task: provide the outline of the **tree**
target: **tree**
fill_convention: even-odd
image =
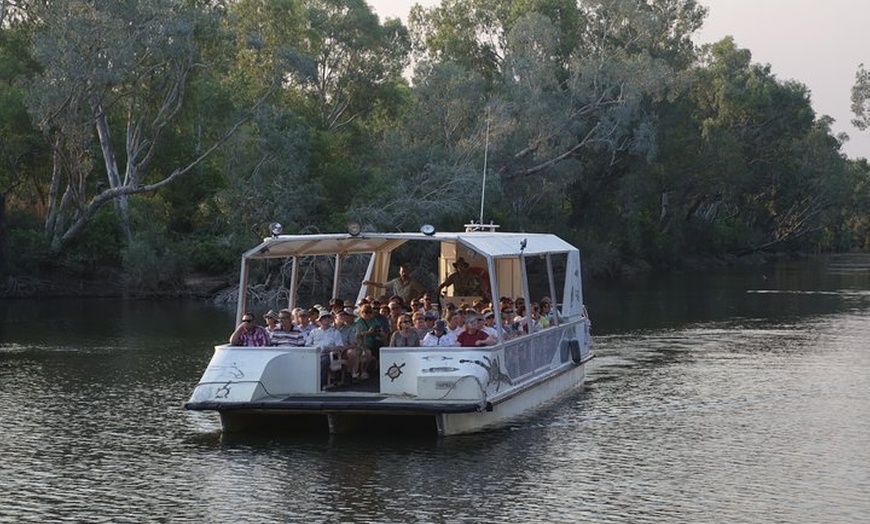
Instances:
[[[386,176],[377,184],[365,184],[357,196],[354,212],[363,221],[391,229],[417,229],[421,222],[457,221],[460,225],[472,215],[479,198],[481,169],[484,150],[484,117],[486,110],[486,86],[482,75],[454,63],[418,64],[414,80],[415,87],[401,125],[395,131],[387,133],[383,149]]]
[[[856,75],[856,79],[851,91],[851,109],[856,118],[852,120],[852,123],[861,130],[866,130],[870,125],[870,72],[865,68],[864,64],[860,64]]]
[[[668,216],[662,227],[683,230],[694,236],[690,244],[702,250],[729,249],[743,253],[793,242],[820,229],[830,208],[843,200],[838,188],[842,187],[843,160],[837,140],[830,135],[830,119],[816,119],[806,87],[794,81],[780,82],[771,72],[769,66],[752,63],[750,51],[738,48],[730,37],[704,48],[686,100],[676,103],[691,119],[680,117],[681,121],[696,126],[696,137],[684,126],[678,135],[665,138],[666,150],[672,152],[659,160],[661,192],[668,195]],[[692,161],[672,161],[681,149]]]
[[[434,62],[454,62],[481,75],[489,82],[493,81],[499,74],[501,67],[505,23],[511,3],[503,0],[443,0],[441,5],[426,9],[416,3],[409,14],[409,21],[416,54],[419,60]]]
[[[430,62],[454,62],[476,72],[488,80],[489,119],[491,123],[493,142],[492,166],[508,186],[517,188],[512,205],[519,218],[541,204],[539,197],[548,194],[557,199],[563,197],[565,187],[581,176],[581,165],[597,162],[596,172],[606,172],[625,155],[646,157],[655,153],[654,122],[649,110],[649,101],[663,98],[674,80],[675,50],[685,53],[686,42],[703,17],[704,10],[693,1],[619,2],[583,2],[576,6],[556,0],[509,2],[497,0],[454,0],[429,10],[416,7],[410,19],[418,48]],[[535,199],[521,198],[533,187]]]
[[[153,0],[130,3],[106,1],[88,2],[73,0],[68,2],[37,4],[40,26],[33,43],[34,55],[43,67],[42,73],[28,83],[30,112],[53,146],[53,165],[45,225],[52,249],[57,252],[79,237],[104,205],[115,202],[126,238],[131,238],[127,201],[130,196],[155,191],[187,173],[215,151],[240,126],[240,121],[232,124],[209,145],[192,150],[181,164],[163,173],[149,170],[166,131],[176,122],[185,102],[185,94],[194,70],[208,66],[198,62],[196,31],[212,20],[209,10],[186,6],[173,0]],[[105,169],[107,185],[94,180],[93,174]],[[112,128],[124,128],[123,135],[113,134]]]
[[[0,277],[5,276],[10,267],[8,255],[8,242],[7,211],[22,209],[38,209],[41,186],[41,176],[47,167],[48,149],[38,130],[33,126],[27,113],[22,90],[15,85],[17,81],[36,74],[39,68],[27,51],[27,25],[16,10],[21,8],[17,3],[3,4],[4,13],[0,13],[0,137],[0,235]]]
[[[357,192],[348,189],[370,184],[377,162],[377,144],[381,136],[391,128],[404,106],[409,87],[401,75],[407,63],[409,43],[406,28],[397,20],[388,20],[382,24],[363,0],[326,0],[269,2],[264,0],[245,0],[230,7],[232,26],[237,42],[249,40],[257,44],[239,53],[234,75],[236,84],[268,77],[267,71],[277,62],[285,63],[280,97],[256,119],[257,127],[239,136],[248,147],[238,147],[234,140],[232,151],[244,179],[259,181],[252,186],[232,186],[247,191],[227,197],[233,199],[255,197],[271,212],[270,220],[280,220],[288,231],[305,228],[314,224],[345,225],[344,214]],[[285,188],[273,192],[266,188]]]

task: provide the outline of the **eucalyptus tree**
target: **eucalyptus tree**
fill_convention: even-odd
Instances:
[[[14,23],[28,18],[27,1],[25,0],[0,0],[0,31],[8,28]]]
[[[409,44],[406,30],[398,20],[389,20],[381,26],[378,18],[364,0],[309,0],[307,4],[308,20],[304,42],[305,50],[313,59],[316,65],[316,76],[302,86],[312,97],[316,104],[323,129],[334,129],[345,125],[357,118],[365,116],[378,102],[378,95],[384,86],[389,88],[391,81],[400,76],[407,63],[407,51]]]
[[[851,90],[851,109],[855,117],[851,122],[862,131],[870,127],[870,73],[864,65],[860,64],[856,74],[855,82]]]
[[[10,232],[7,221],[7,211],[29,211],[39,208],[41,192],[44,186],[44,174],[47,170],[48,148],[39,131],[32,124],[24,102],[24,92],[17,84],[19,80],[37,74],[38,66],[28,53],[27,44],[28,23],[13,9],[22,7],[15,3],[4,7],[5,11],[2,18],[7,22],[0,21],[0,138],[0,218],[0,277],[5,277],[11,265],[8,250]],[[33,242],[28,248],[20,250],[35,256],[40,250],[35,248],[38,242]]]
[[[414,42],[415,53],[419,60],[438,62],[454,62],[469,70],[479,73],[488,81],[493,81],[500,73],[503,56],[505,25],[511,2],[500,0],[442,0],[441,5],[429,8],[425,8],[416,3],[409,14],[409,22]]]
[[[691,176],[676,185],[672,204],[681,206],[687,219],[702,223],[717,224],[743,233],[732,237],[728,247],[749,250],[762,249],[792,241],[819,230],[826,211],[844,201],[841,193],[844,159],[839,150],[840,142],[830,134],[830,121],[827,117],[818,118],[812,108],[807,87],[794,81],[780,81],[772,74],[769,66],[752,63],[750,51],[737,48],[730,37],[705,47],[691,95],[696,107],[695,119],[704,145],[703,157],[705,161]]]
[[[380,21],[363,0],[243,0],[230,6],[230,21],[240,47],[245,40],[257,43],[240,55],[234,75],[239,86],[254,82],[266,71],[280,63],[284,71],[280,94],[269,110],[276,122],[265,127],[254,128],[240,137],[248,141],[248,146],[235,149],[243,179],[260,181],[252,189],[273,213],[271,217],[286,224],[290,230],[339,220],[353,199],[352,187],[370,185],[377,162],[374,143],[399,115],[408,87],[401,75],[407,64],[409,44],[407,31],[398,20]],[[301,198],[276,199],[277,193],[265,189],[277,186],[296,189]]]
[[[618,178],[632,158],[654,158],[656,131],[653,104],[671,94],[678,70],[691,56],[690,34],[700,26],[705,10],[692,0],[658,0],[649,2],[617,0],[570,2],[543,0],[516,2],[493,0],[449,0],[432,9],[415,8],[411,20],[417,48],[429,61],[452,61],[491,79],[488,95],[488,111],[477,116],[489,120],[493,139],[492,165],[504,186],[516,189],[505,193],[510,197],[517,219],[523,222],[540,210],[569,209],[571,199],[581,200],[598,183],[589,178]],[[466,30],[458,31],[462,10],[469,11]]]
[[[385,176],[376,184],[365,184],[358,192],[354,211],[359,220],[389,229],[416,229],[422,221],[454,226],[460,225],[476,215],[475,210],[480,198],[482,161],[485,145],[485,131],[479,127],[485,122],[479,117],[486,111],[487,95],[486,82],[482,75],[454,63],[427,63],[419,63],[413,80],[414,86],[400,125],[386,134],[382,149]]]
[[[80,236],[104,205],[115,202],[127,239],[131,235],[127,200],[130,196],[157,191],[190,171],[216,151],[246,117],[223,128],[212,142],[192,144],[174,167],[154,169],[153,162],[168,131],[177,124],[193,74],[210,66],[199,61],[197,31],[212,23],[219,9],[207,4],[195,4],[174,0],[151,0],[128,2],[71,0],[67,2],[34,3],[34,12],[40,24],[33,40],[33,52],[43,71],[27,84],[29,111],[50,141],[53,153],[52,179],[49,185],[45,229],[53,250],[60,251]],[[108,182],[102,183],[94,177],[102,171]]]

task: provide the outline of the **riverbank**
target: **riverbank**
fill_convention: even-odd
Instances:
[[[113,298],[136,299],[186,298],[210,299],[236,282],[229,276],[190,275],[184,278],[182,282],[157,288],[132,285],[121,275],[103,273],[103,276],[53,275],[36,277],[30,276],[11,276],[6,278],[0,287],[0,298],[12,299],[19,298]]]
[[[105,270],[96,275],[63,274],[35,276],[11,276],[6,278],[0,287],[0,298],[12,299],[19,298],[116,298],[133,299],[194,298],[211,300],[221,295],[238,282],[234,275],[217,276],[197,274],[187,275],[180,283],[158,287],[145,287],[133,285],[118,271]],[[585,278],[598,282],[628,281],[649,276],[658,273],[670,273],[684,271],[699,271],[732,267],[758,266],[784,260],[804,259],[807,254],[786,252],[760,252],[742,256],[730,255],[717,255],[690,257],[665,270],[659,269],[642,260],[636,260],[605,269],[591,270]]]

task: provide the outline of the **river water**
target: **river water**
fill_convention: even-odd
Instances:
[[[215,414],[188,412],[181,408],[208,361],[213,345],[228,337],[234,312],[197,302],[126,302],[114,300],[0,301],[0,522],[504,522],[701,523],[706,522],[865,523],[870,511],[870,257],[840,256],[736,270],[682,274],[619,286],[586,289],[597,355],[588,368],[587,387],[543,412],[501,430],[454,438],[222,436]]]

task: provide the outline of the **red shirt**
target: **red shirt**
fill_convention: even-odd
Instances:
[[[462,347],[475,347],[477,346],[476,342],[486,340],[490,337],[485,331],[478,330],[473,334],[463,330],[457,337],[457,340]]]

